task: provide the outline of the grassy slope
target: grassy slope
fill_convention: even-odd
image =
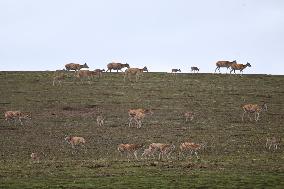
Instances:
[[[266,136],[274,136],[283,137],[284,99],[284,76],[245,75],[244,77],[224,75],[202,74],[180,74],[175,78],[164,73],[148,73],[138,83],[130,82],[123,83],[122,74],[108,74],[100,81],[96,80],[90,85],[86,83],[73,82],[72,78],[68,78],[61,87],[51,85],[53,72],[0,72],[0,87],[1,91],[0,108],[1,113],[7,110],[20,110],[32,112],[33,120],[27,123],[24,127],[8,125],[1,115],[0,122],[0,188],[101,188],[125,188],[143,186],[147,188],[199,187],[220,186],[236,188],[245,187],[269,187],[274,188],[284,186],[284,163],[283,148],[276,152],[270,152],[264,148]],[[180,142],[187,140],[207,143],[206,149],[200,153],[201,160],[189,159],[177,160],[177,153],[172,160],[159,162],[152,160],[145,160],[128,162],[115,151],[118,143],[143,143],[147,145],[153,142],[173,142],[177,147]],[[242,112],[241,105],[245,103],[260,103],[267,102],[269,111],[261,115],[261,119],[258,123],[240,120]],[[155,114],[146,118],[141,129],[127,127],[128,108],[153,108]],[[71,149],[62,139],[68,134],[82,136],[87,139],[87,153],[80,149],[74,156]],[[185,123],[181,113],[189,110],[196,112],[196,118],[190,123]],[[107,119],[104,127],[97,127],[94,116],[101,111]],[[39,164],[31,163],[28,158],[31,152],[39,152],[43,159]]]

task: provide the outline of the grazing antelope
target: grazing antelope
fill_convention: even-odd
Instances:
[[[197,67],[191,67],[191,72],[194,72],[194,74],[196,70],[197,74],[199,72],[199,68]]]
[[[65,141],[70,144],[71,144],[72,148],[74,149],[75,147],[80,145],[84,147],[85,149],[85,144],[86,142],[84,138],[82,137],[81,137],[73,136],[75,137],[69,136],[65,138]]]
[[[220,70],[221,67],[226,67],[227,69],[228,70],[232,64],[236,64],[237,63],[235,59],[234,61],[229,62],[231,61],[218,61],[216,64],[217,67],[216,66],[215,73],[216,73],[217,68],[219,70],[219,73],[221,73]]]
[[[83,81],[83,79],[86,78],[88,79],[88,83],[91,84],[91,80],[95,77],[94,76],[99,74],[98,72],[86,70],[80,70],[79,72],[78,70],[76,77],[80,79],[82,83]]]
[[[246,113],[251,121],[251,119],[250,116],[248,115],[254,113],[255,117],[255,121],[258,121],[259,119],[260,113],[263,111],[267,111],[267,106],[265,102],[262,106],[255,104],[249,104],[243,105],[242,110],[243,108],[244,113],[243,111],[242,117],[242,121],[244,121],[244,117]]]
[[[136,81],[137,82],[139,78],[143,73],[144,71],[148,72],[148,70],[146,66],[145,67],[141,69],[137,68],[128,68],[125,72],[124,80],[125,82],[127,76],[130,81],[130,77],[133,75],[135,75]]]
[[[94,72],[96,72],[99,78],[103,76],[103,74],[101,73],[105,72],[105,69],[95,69]]]
[[[150,143],[148,150],[149,148],[152,152],[152,153],[157,151],[158,153],[159,151],[159,157],[158,159],[160,160],[164,158],[162,157],[166,155],[166,156],[168,160],[171,154],[174,150],[175,149],[175,145],[171,144],[157,143],[152,143],[151,145]]]
[[[102,115],[97,116],[97,120],[96,118],[97,124],[99,126],[103,126],[104,124],[104,119]]]
[[[194,117],[194,113],[190,111],[184,113],[185,121],[188,122],[189,120],[192,121]]]
[[[35,162],[39,163],[40,158],[38,154],[34,152],[33,153],[32,152],[30,156],[32,161]]]
[[[111,70],[117,70],[118,73],[118,70],[123,71],[121,69],[126,67],[129,68],[130,68],[129,64],[126,63],[126,64],[111,62],[113,63],[109,63],[107,66],[107,68],[108,68],[106,72],[109,71],[111,72]]]
[[[281,139],[276,139],[276,137],[272,137],[270,138],[266,138],[266,145],[265,145],[267,149],[268,147],[269,151],[271,147],[275,149],[273,150],[277,150],[279,145],[280,145]]]
[[[119,144],[117,149],[121,154],[122,155],[123,153],[127,153],[126,154],[128,161],[129,161],[130,152],[131,154],[132,152],[135,157],[137,161],[138,160],[137,153],[139,149],[143,147],[143,144]]]
[[[247,64],[243,65],[245,64],[231,64],[230,68],[231,67],[230,75],[233,70],[235,74],[235,70],[240,70],[240,73],[243,74],[243,70],[247,67],[251,67],[251,64],[247,62]]]
[[[19,120],[20,124],[23,125],[23,121],[22,120],[32,119],[31,118],[31,113],[24,113],[20,111],[6,111],[5,114],[5,120],[9,122],[12,120],[14,120],[14,123],[16,123],[16,120]]]
[[[74,63],[68,63],[70,64],[66,64],[65,67],[67,71],[74,70],[75,72],[78,71],[83,68],[89,68],[87,64],[86,63],[82,65]]]
[[[179,69],[172,69],[171,73],[173,74],[171,75],[176,75],[178,73],[176,72],[181,72],[181,70]]]
[[[55,86],[55,83],[58,82],[58,83],[61,87],[61,83],[67,76],[64,74],[60,74],[58,75],[53,77],[53,86]]]
[[[129,126],[130,128],[133,123],[133,121],[135,121],[137,128],[141,128],[142,124],[142,121],[147,114],[153,115],[153,111],[150,109],[130,109],[128,110],[129,120],[128,118],[129,122]]]
[[[193,152],[194,153],[198,159],[199,159],[197,151],[199,151],[202,147],[202,145],[200,144],[189,142],[183,142],[185,143],[181,143],[179,147],[180,149],[180,150],[179,154],[183,156],[184,156],[184,152],[189,151],[190,153],[191,156]]]

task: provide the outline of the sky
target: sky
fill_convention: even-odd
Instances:
[[[7,71],[52,70],[63,69],[66,63],[87,63],[91,70],[98,68],[104,69],[108,63],[113,61],[127,63],[132,67],[148,67],[149,71],[162,72],[170,72],[172,68],[180,68],[182,72],[190,72],[190,66],[198,66],[201,72],[214,72],[217,60],[227,60],[245,64],[248,62],[253,66],[245,69],[244,73],[251,74],[271,74],[284,75],[283,57],[284,53],[284,0],[278,0],[132,0],[0,0],[0,71]]]

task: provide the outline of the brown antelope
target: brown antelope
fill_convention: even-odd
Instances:
[[[162,157],[166,155],[166,156],[168,160],[171,154],[174,150],[175,149],[175,145],[171,144],[157,143],[153,143],[151,144],[150,144],[148,149],[152,151],[152,153],[157,152],[155,151],[159,152],[159,157],[158,159],[160,160],[164,158]]]
[[[126,67],[129,68],[130,68],[129,64],[125,63],[127,64],[118,63],[114,62],[110,63],[107,65],[107,69],[108,68],[106,72],[109,71],[111,72],[111,70],[117,70],[118,73],[118,70],[123,71],[121,69]]]
[[[23,125],[23,121],[22,120],[32,119],[31,118],[31,113],[24,113],[20,111],[6,111],[5,114],[5,120],[9,122],[9,124],[11,120],[14,120],[14,123],[16,123],[16,120],[19,120],[20,124]]]
[[[277,150],[279,145],[280,145],[281,139],[276,139],[276,137],[269,137],[271,138],[266,138],[266,145],[265,145],[267,149],[268,147],[269,151],[271,147],[275,149],[273,150]]]
[[[88,79],[88,83],[91,84],[91,80],[95,77],[94,76],[99,74],[98,72],[86,70],[81,70],[77,72],[76,77],[80,79],[82,83],[83,81],[83,79],[86,78]]]
[[[194,74],[196,70],[197,74],[199,72],[199,68],[197,67],[191,67],[191,72],[194,72]]]
[[[81,146],[85,148],[85,144],[86,142],[84,138],[82,137],[73,136],[73,137],[71,136],[69,136],[65,138],[65,141],[70,144],[71,144],[72,148],[74,149],[75,147],[80,145]]]
[[[150,109],[143,109],[139,108],[141,109],[130,109],[128,110],[129,120],[128,118],[129,122],[129,126],[130,128],[133,123],[133,121],[135,121],[137,128],[141,128],[142,124],[142,121],[147,114],[153,115],[153,111]]]
[[[231,61],[218,61],[216,64],[217,68],[216,66],[215,72],[215,74],[218,68],[219,72],[220,73],[221,73],[220,70],[221,67],[226,67],[227,69],[228,70],[232,64],[236,64],[237,63],[235,59],[234,61],[229,62]]]
[[[188,122],[189,120],[192,121],[194,117],[194,113],[190,111],[184,113],[185,121]]]
[[[243,65],[245,64],[231,64],[230,68],[231,67],[230,75],[233,70],[235,74],[235,70],[240,70],[240,73],[243,74],[243,70],[247,67],[251,67],[251,64],[247,62],[247,64]]]
[[[180,148],[180,152],[179,154],[183,156],[184,156],[184,152],[189,151],[190,153],[191,156],[193,152],[194,153],[198,159],[199,159],[197,151],[199,151],[202,147],[202,145],[200,144],[189,142],[183,142],[185,143],[181,143],[179,147]]]
[[[176,72],[181,72],[181,70],[179,69],[172,69],[171,73],[173,74],[171,75],[176,75],[178,73]]]
[[[248,115],[253,113],[255,116],[255,121],[258,121],[259,119],[260,113],[263,111],[267,111],[267,106],[265,102],[262,106],[255,104],[249,104],[243,105],[242,110],[243,108],[244,113],[243,111],[242,117],[242,121],[244,121],[244,117],[246,113],[251,121],[251,119],[250,116]]]
[[[74,63],[68,63],[70,64],[66,64],[65,67],[67,71],[74,70],[74,71],[78,71],[83,68],[89,68],[87,64],[86,63],[82,65]]]
[[[103,76],[103,74],[101,73],[105,72],[105,69],[95,69],[94,72],[96,72],[99,78]]]
[[[58,83],[61,87],[61,83],[67,76],[64,74],[60,74],[58,75],[53,77],[53,86],[55,86],[55,83],[58,82]]]
[[[126,76],[130,81],[130,77],[133,75],[135,75],[136,81],[137,82],[139,78],[143,73],[144,71],[148,72],[148,70],[146,66],[145,67],[141,69],[137,68],[128,68],[125,72],[124,81],[126,80]]]
[[[30,156],[32,161],[35,162],[39,163],[40,158],[38,154],[34,152],[33,153],[32,152]]]
[[[102,126],[104,125],[104,117],[101,115],[97,116],[97,120],[96,118],[97,122],[97,125],[101,127]]]
[[[123,153],[127,153],[126,154],[128,161],[129,161],[130,152],[131,154],[132,152],[135,157],[137,161],[138,159],[137,154],[139,149],[143,147],[143,144],[119,144],[117,149],[121,154],[122,155]]]

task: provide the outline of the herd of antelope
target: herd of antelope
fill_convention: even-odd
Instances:
[[[143,75],[143,72],[148,72],[148,68],[145,66],[142,68],[130,68],[130,65],[126,63],[125,64],[116,62],[112,62],[108,64],[107,65],[107,70],[103,69],[95,69],[94,71],[86,70],[82,70],[83,68],[88,69],[89,67],[86,62],[85,64],[70,63],[66,64],[64,69],[63,70],[70,71],[75,71],[75,78],[80,79],[83,83],[83,79],[87,79],[89,84],[91,84],[91,80],[95,77],[97,77],[101,78],[103,74],[103,72],[111,72],[112,70],[121,71],[121,73],[123,68],[127,68],[124,73],[124,81],[126,81],[126,78],[131,81],[131,77],[135,75],[135,81],[137,82],[139,78]],[[232,61],[217,61],[216,64],[215,74],[218,69],[220,74],[221,73],[220,68],[225,68],[230,69],[230,75],[232,72],[237,73],[234,71],[239,70],[241,74],[243,74],[243,70],[247,67],[251,67],[251,63],[243,64],[238,64],[236,60]],[[60,86],[62,82],[67,76],[63,73],[60,72],[59,74],[55,74],[53,78],[53,87],[57,82]],[[192,66],[190,71],[194,73],[199,72],[200,68],[196,67],[197,66]],[[176,69],[176,68],[171,70],[172,75],[176,75],[179,72],[181,72],[181,69]],[[58,70],[58,71],[62,71],[62,70]]]
[[[59,86],[61,83],[66,77],[67,79],[67,75],[58,71],[75,71],[74,75],[76,79],[80,79],[82,83],[84,79],[87,79],[89,84],[91,84],[91,80],[95,77],[101,78],[103,76],[103,72],[111,72],[112,70],[121,71],[121,73],[123,68],[127,68],[124,73],[124,80],[125,82],[127,78],[131,81],[132,76],[135,76],[136,83],[140,77],[143,76],[143,72],[148,72],[148,68],[146,66],[142,68],[130,68],[129,64],[125,63],[126,64],[121,63],[113,62],[108,64],[107,65],[107,70],[103,69],[95,69],[94,71],[86,70],[82,70],[82,68],[84,68],[88,69],[89,67],[86,63],[82,65],[80,64],[70,63],[65,65],[65,69],[61,70],[57,70],[53,78],[53,86],[55,86],[57,82]]]
[[[122,72],[122,68],[127,68],[124,73],[124,82],[128,77],[129,81],[132,76],[135,76],[136,82],[143,74],[143,72],[149,72],[146,66],[142,68],[130,68],[129,64],[125,63],[125,64],[113,62],[107,65],[107,70],[101,69],[97,69],[93,71],[85,70],[80,70],[83,68],[89,68],[86,63],[82,65],[80,64],[70,63],[65,65],[66,71],[75,71],[75,76],[80,79],[85,78],[91,79],[95,76],[102,77],[102,73],[114,70]],[[160,160],[166,157],[167,159],[171,158],[171,155],[176,148],[172,142],[170,143],[152,143],[145,149],[141,155],[141,158],[155,158],[155,155],[158,155],[158,159]],[[130,127],[134,126],[141,129],[144,118],[149,115],[153,115],[153,111],[150,109],[144,109],[141,108],[137,109],[128,109],[128,126]],[[254,119],[257,123],[259,121],[260,113],[267,111],[267,106],[265,103],[261,105],[255,104],[246,104],[242,106],[243,113],[241,117],[243,122],[245,115],[252,121],[250,115],[254,113]],[[198,151],[204,148],[204,144],[201,144],[190,141],[185,141],[179,145],[179,157],[184,157],[185,153],[189,151],[190,155],[194,154],[198,159]],[[27,113],[19,111],[6,111],[4,114],[6,121],[10,124],[13,120],[15,125],[18,121],[23,126],[26,120],[31,120],[31,113]],[[145,146],[142,144],[119,144],[117,148],[118,152],[126,155],[128,162],[131,154],[138,160],[138,151]],[[233,71],[238,70],[242,73],[246,67],[251,67],[250,63],[244,64],[239,64],[235,61],[217,61],[215,72],[223,67],[230,69],[230,73]],[[74,149],[80,146],[85,148],[87,142],[83,137],[77,136],[68,136],[63,139]],[[267,138],[265,146],[269,149],[273,148],[277,150],[280,143],[280,139],[273,137],[271,138]],[[55,75],[53,79],[53,86],[57,83],[60,85],[62,80],[67,77],[64,73],[59,75]],[[188,111],[183,114],[185,122],[191,122],[195,116],[194,112]],[[98,127],[103,127],[105,119],[103,115],[98,115],[96,119]],[[39,162],[39,156],[35,151],[31,155],[31,160]],[[191,67],[191,71],[195,73],[199,71],[199,67]],[[175,75],[182,70],[179,69],[172,69],[172,74]]]
[[[172,143],[152,143],[145,149],[141,155],[141,159],[146,159],[150,158],[155,159],[156,155],[158,155],[158,160],[161,160],[165,158],[170,159],[172,153],[176,150],[178,150],[178,154],[178,159],[185,157],[185,154],[194,155],[199,159],[198,152],[206,146],[203,144],[201,144],[190,141],[185,141],[180,144],[178,149],[176,149],[175,145]],[[150,109],[144,109],[140,108],[138,109],[128,109],[128,127],[134,127],[141,128],[143,119],[148,115],[150,116],[155,113]],[[117,148],[118,152],[122,155],[125,154],[129,162],[131,154],[138,161],[138,151],[145,146],[142,144],[127,144],[119,144]],[[254,114],[255,120],[257,122],[259,121],[260,113],[263,111],[267,111],[267,105],[264,103],[263,105],[251,104],[247,104],[242,106],[243,112],[242,117],[242,121],[244,121],[244,116],[247,114],[251,121],[250,114]],[[18,120],[22,126],[25,119],[31,119],[31,113],[24,113],[20,111],[5,111],[5,120],[10,123],[13,119],[15,125]],[[83,137],[77,136],[68,136],[64,138],[67,143],[71,145],[72,149],[78,149],[78,147],[83,147],[86,151],[85,145],[86,141]],[[271,137],[266,139],[265,147],[269,149],[269,151],[272,147],[275,151],[279,148],[280,140],[282,140],[275,137]],[[183,114],[184,122],[190,122],[194,119],[195,115],[193,111],[188,111]],[[99,114],[101,115],[97,115],[96,119],[98,127],[103,127],[105,119],[103,115]],[[31,155],[31,160],[35,162],[39,162],[40,157],[35,151]]]

